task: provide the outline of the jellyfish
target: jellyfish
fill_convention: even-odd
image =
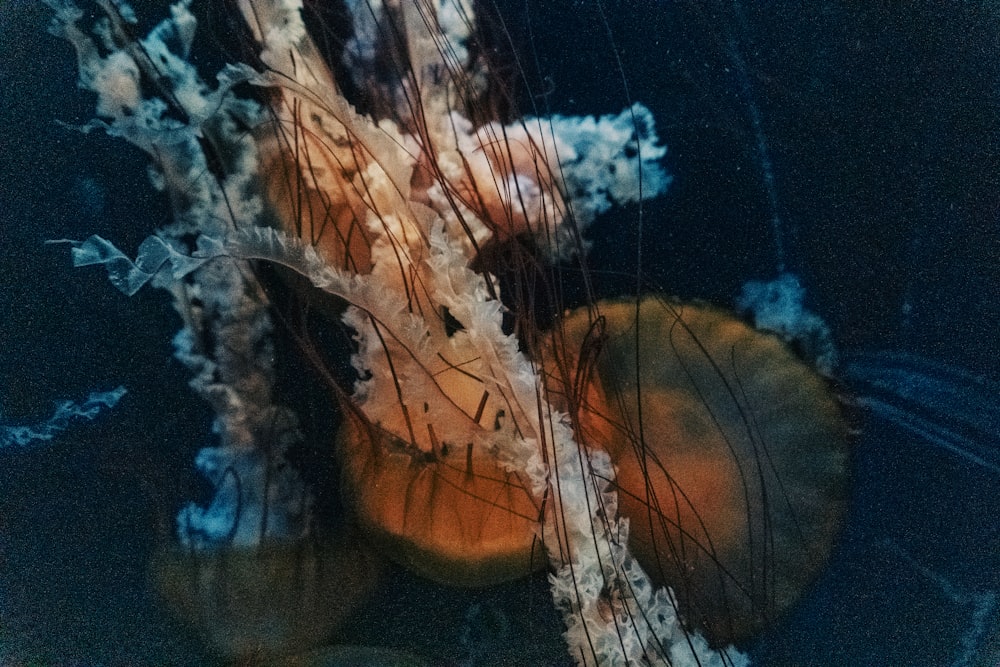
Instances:
[[[569,264],[559,265],[557,274],[563,281],[548,280],[548,284],[562,285],[572,281],[564,280],[570,276],[586,276],[588,281],[605,281],[615,283],[615,276],[606,276],[604,269],[608,266],[616,266],[608,264],[608,257],[614,254],[609,248],[620,251],[625,244],[620,242],[608,241],[608,237],[615,238],[611,232],[599,225],[591,232],[595,238],[584,237],[592,249],[588,256],[578,247],[579,239],[559,237],[557,232],[544,240],[540,240],[533,222],[529,222],[530,215],[520,215],[528,210],[527,200],[520,200],[533,184],[541,194],[537,200],[543,204],[533,210],[541,211],[540,218],[555,216],[561,208],[578,210],[579,204],[573,202],[570,193],[546,183],[545,173],[555,169],[548,160],[539,160],[529,151],[517,156],[513,155],[513,149],[504,149],[512,151],[506,157],[501,154],[492,160],[486,159],[487,167],[484,171],[470,161],[469,165],[463,165],[459,172],[462,176],[453,179],[456,194],[469,209],[478,215],[489,212],[488,219],[495,221],[499,218],[510,224],[505,229],[495,225],[495,229],[480,232],[485,236],[489,232],[499,248],[487,248],[487,252],[477,253],[475,261],[471,265],[474,271],[496,272],[501,295],[505,299],[509,299],[508,294],[522,290],[520,298],[537,306],[541,306],[540,312],[529,312],[521,302],[507,300],[504,304],[505,312],[513,314],[503,316],[507,319],[502,330],[516,333],[519,343],[517,351],[529,359],[536,360],[544,359],[546,355],[538,350],[545,347],[544,341],[533,341],[542,345],[534,346],[531,332],[540,332],[555,331],[566,325],[569,321],[559,317],[563,305],[587,302],[597,305],[597,310],[585,317],[588,326],[603,321],[598,313],[604,312],[609,306],[589,297],[578,298],[574,303],[574,296],[561,292],[558,299],[552,299],[548,292],[544,296],[524,291],[524,286],[532,281],[535,276],[548,275],[547,268],[555,261],[548,257],[539,258],[536,249],[526,253],[524,247],[542,248],[542,253],[548,252],[554,246],[557,250],[568,241],[572,250],[587,263],[579,269]],[[183,273],[184,269],[180,267],[183,262],[192,267],[207,256],[213,256],[212,264],[222,265],[227,261],[239,262],[244,261],[255,263],[252,275],[262,286],[269,303],[277,302],[279,296],[293,301],[302,300],[309,305],[305,307],[291,308],[279,314],[273,312],[270,316],[276,318],[272,324],[259,323],[256,329],[262,331],[272,327],[279,332],[279,336],[286,336],[294,341],[300,337],[304,340],[309,340],[309,337],[317,335],[312,327],[314,322],[305,324],[298,322],[293,322],[291,318],[300,316],[304,312],[317,319],[327,318],[336,321],[343,311],[343,306],[317,292],[313,285],[304,283],[301,274],[307,272],[297,271],[305,265],[289,266],[290,262],[283,264],[276,262],[267,263],[261,256],[265,254],[259,244],[252,247],[245,245],[235,248],[215,248],[206,246],[170,247],[178,254],[172,255],[154,242],[146,248],[152,250],[143,256],[149,258],[154,257],[156,253],[167,254],[171,260],[165,266],[179,273]],[[261,186],[262,191],[274,193],[299,193],[304,196],[296,203],[292,203],[290,199],[279,194],[270,194],[265,197],[266,205],[273,206],[275,201],[284,201],[289,206],[286,212],[272,211],[271,215],[277,220],[272,221],[273,227],[281,230],[286,236],[290,234],[309,239],[316,236],[323,237],[319,227],[333,225],[337,230],[326,239],[338,237],[357,241],[359,245],[354,247],[349,243],[322,248],[317,251],[327,256],[339,254],[350,259],[354,263],[351,269],[361,272],[365,264],[362,260],[364,249],[370,244],[371,238],[364,235],[368,231],[360,226],[342,228],[336,226],[337,218],[336,214],[327,216],[328,206],[321,196],[308,194],[314,190],[296,184],[296,178],[301,182],[306,182],[310,179],[318,180],[320,178],[315,169],[311,171],[299,169],[299,163],[280,157],[270,163],[275,166],[268,171],[272,181]],[[391,441],[386,444],[383,434],[372,428],[372,422],[378,421],[370,417],[348,413],[345,423],[351,428],[368,432],[361,437],[351,436],[342,430],[338,438],[345,438],[352,444],[365,443],[366,437],[371,447],[379,446],[383,448],[382,453],[387,456],[400,453],[399,449],[403,448],[402,455],[408,455],[404,448],[418,439],[408,433],[407,418],[403,418],[401,427],[397,425],[395,430],[404,432],[404,438],[395,437],[401,444]],[[512,181],[502,181],[510,184],[511,191],[517,193],[518,200],[515,206],[511,198],[505,199],[501,196],[494,202],[488,202],[485,197],[479,198],[487,191],[486,183],[481,176],[477,179],[476,175],[493,173],[504,176],[510,175],[509,170],[504,168],[504,162],[513,165],[520,157],[526,157],[531,166],[528,171],[533,177],[519,183],[516,178]],[[227,538],[234,525],[232,516],[225,513],[233,508],[232,503],[219,503],[220,514],[214,516],[211,511],[205,512],[204,505],[194,507],[187,515],[188,536],[194,539],[210,539],[213,528],[212,518],[220,518],[221,534]],[[398,127],[406,127],[406,123],[414,123],[412,117],[408,119],[393,115],[392,110],[397,108],[399,99],[407,100],[406,93],[386,88],[381,94],[363,102],[365,111],[375,118],[386,127],[390,127],[394,124]],[[719,298],[718,292],[724,292],[727,299],[731,294],[733,285],[737,285],[748,277],[761,277],[744,270],[735,271],[741,275],[727,287],[725,278],[720,278],[717,283],[701,294],[691,288],[690,283],[686,283],[682,280],[665,280],[662,268],[656,267],[652,270],[657,273],[653,282],[670,285],[668,293],[684,295],[689,299],[693,296],[707,296],[717,301],[724,301]],[[284,498],[278,497],[272,498],[264,505],[275,510],[274,515],[269,515],[267,524],[277,526],[280,520],[287,520],[284,524],[283,530],[290,530],[293,534],[302,525],[296,522],[301,518],[293,512],[282,514],[283,508],[290,510],[296,506],[302,507],[306,496],[292,494]],[[423,427],[421,434],[427,433],[424,452],[430,451],[435,457],[446,459],[455,454],[456,450],[454,443],[441,437],[437,431],[438,419],[423,419],[417,414],[416,424]],[[217,145],[212,145],[213,138],[219,135],[207,131],[204,141],[208,146],[201,150],[213,161],[208,171],[214,176],[232,169],[232,164],[226,162],[238,160],[240,156],[230,148],[228,152]],[[176,183],[182,182],[183,174],[183,165],[172,165],[167,169],[161,169],[158,176],[168,183],[167,189],[176,199],[172,204],[178,209],[182,210],[190,204],[183,201],[184,196],[193,198],[199,194],[189,187],[176,188]],[[440,314],[442,325],[441,329],[447,338],[462,337],[470,333],[470,328],[457,309],[454,313],[450,308]],[[428,564],[421,554],[412,557],[405,555],[394,557],[403,562],[409,569],[415,569],[423,574],[433,576],[437,572],[444,570],[448,575],[456,575],[462,578],[468,577],[468,573],[449,571],[448,566],[442,567],[432,561]],[[393,67],[399,65],[400,59],[407,67],[411,66],[410,55],[406,53],[395,53],[391,57],[398,60],[386,62],[382,61],[373,64],[368,72],[367,84],[376,89],[384,79],[379,77],[386,72],[394,72]],[[254,470],[261,470],[260,466],[253,464],[248,468],[240,468],[240,460],[224,461],[220,469],[209,455],[199,459],[199,465],[207,472],[214,470],[240,470],[239,479],[246,481],[254,478]],[[567,404],[564,408],[568,414],[572,414],[579,420],[581,418],[580,411],[571,409],[574,401],[579,405],[582,397],[587,396],[586,392],[568,392],[567,387],[573,387],[563,379],[559,383],[545,389],[555,398],[559,392],[565,392],[567,396]],[[117,274],[123,277],[127,285],[129,278],[139,274],[130,273],[134,266],[140,270],[149,269],[140,262],[134,262],[130,259],[114,255],[108,247],[91,245],[89,249],[100,248],[107,252],[101,259],[113,258],[119,267],[126,269],[123,274]],[[445,391],[468,398],[467,403],[460,406],[460,413],[475,416],[479,411],[484,392],[454,390]],[[551,565],[542,562],[541,554],[544,550],[540,542],[529,539],[527,543],[531,545],[525,557],[521,559],[529,570],[540,567],[544,569]],[[807,263],[799,259],[801,247],[795,248],[795,232],[786,234],[786,240],[792,244],[783,254],[783,261],[779,262],[786,268],[793,266],[798,262],[802,262],[797,268],[802,269]],[[377,525],[370,525],[366,527],[367,534],[366,539],[380,544],[382,548],[387,548],[386,544],[397,539],[397,535],[388,530],[384,530],[381,539],[376,533],[384,528],[384,522],[380,521]],[[290,250],[298,251],[298,247],[287,238],[272,235],[271,240],[278,240],[277,245],[271,244],[266,260],[274,260]],[[253,427],[248,431],[244,427],[254,425],[235,421],[221,424],[220,430],[235,439],[247,433],[253,433]],[[179,349],[198,352],[191,342],[203,344],[218,336],[210,327],[203,330],[199,338],[193,338],[187,341],[180,340]],[[146,77],[142,86],[152,86],[163,92],[182,94],[189,94],[192,89],[179,86],[172,90],[170,86],[165,86],[163,81],[153,81]],[[394,137],[405,149],[420,154],[422,142],[428,142],[428,138],[421,136],[419,128],[417,132],[399,133],[416,139],[417,148],[406,144],[405,138]],[[596,349],[600,349],[600,337],[589,337],[583,342],[575,342],[564,347],[563,351],[592,349],[586,345],[594,345]],[[315,364],[316,367],[325,368],[331,375],[339,372],[351,376],[351,369],[342,369],[337,367],[337,363],[331,362],[329,358],[321,358],[320,362]],[[530,129],[524,133],[529,137],[528,143],[544,149],[537,152],[544,154],[549,147],[547,135],[531,136]],[[282,465],[272,471],[286,471],[291,477],[284,486],[285,490],[299,488],[292,472],[299,474],[294,465],[289,469]],[[234,89],[243,89],[247,83],[260,88],[259,94],[263,97],[267,88],[256,81],[247,80],[240,82],[229,79]],[[640,237],[645,240],[650,238],[649,233],[651,217],[649,210],[656,203],[648,202],[644,206],[647,210],[642,217],[646,234]],[[504,132],[512,133],[517,129],[525,130],[522,124],[508,122],[510,118],[506,118],[495,128],[504,128]],[[190,298],[186,317],[191,317],[191,313],[197,309],[206,306],[197,296]],[[507,257],[513,256],[515,261],[508,263],[515,269],[505,268],[494,263],[497,257],[504,259],[504,252],[510,253]],[[336,382],[337,378],[324,378],[328,383],[330,392],[335,394],[339,391],[343,391],[344,384]],[[267,380],[254,383],[245,382],[240,385],[264,389],[255,395],[268,394]],[[615,608],[611,605],[615,600],[614,596],[608,595],[603,596],[599,593],[598,598],[605,601],[604,611],[613,613]],[[280,411],[268,413],[271,424],[285,424]],[[486,404],[482,409],[482,416],[492,411],[494,417],[499,416],[499,410],[494,410],[487,396]],[[454,136],[462,136],[460,121],[455,120],[450,132]],[[817,282],[814,277],[809,283],[810,289],[818,289],[820,299],[824,298],[822,283],[817,288]],[[631,283],[637,274],[649,278],[651,274],[625,271],[626,279]],[[737,36],[744,38],[755,30],[759,30],[759,26],[745,27],[742,33],[737,32]],[[366,87],[365,83],[354,81],[348,83],[338,80],[338,85],[353,86],[360,89]],[[311,342],[311,347],[307,345],[301,348],[308,351],[300,353],[306,356],[311,355],[319,345]],[[178,31],[180,36],[171,43],[175,52],[179,52],[177,44],[183,44],[183,31]],[[485,127],[489,121],[475,116],[473,127]],[[638,68],[625,64],[624,69],[629,73],[630,81],[635,81],[634,73]],[[250,522],[244,526],[260,526],[260,516],[249,516]],[[542,12],[542,16],[536,17],[537,21],[534,25],[544,25],[545,20],[551,20],[550,16]],[[230,397],[220,395],[215,398],[220,402],[212,405],[226,405]],[[317,163],[313,167],[318,167],[318,154],[310,148],[310,160]],[[778,161],[772,165],[781,170],[781,153],[779,149],[773,153],[778,157]],[[682,181],[686,176],[685,171],[674,167],[673,171]],[[515,238],[522,245],[511,251],[509,240]],[[538,515],[532,517],[524,515],[525,523],[538,523]],[[647,249],[645,266],[648,270],[651,265],[648,252],[657,252],[654,246],[653,250]],[[292,228],[280,223],[280,219],[291,220],[298,228]],[[279,346],[274,352],[266,349],[266,354],[279,356],[284,353]],[[634,517],[630,517],[630,528],[635,532],[636,524],[641,522]],[[626,442],[626,449],[633,444],[642,443],[642,439],[637,440],[629,438]],[[639,301],[633,301],[631,307],[634,312],[641,312]],[[305,215],[302,211],[318,211],[322,212],[318,217]],[[536,113],[536,117],[546,119],[547,124],[552,117],[545,113]],[[510,210],[509,220],[505,215],[497,216],[497,211],[504,211],[505,207]],[[434,208],[427,202],[433,203],[431,195],[424,195],[424,204]],[[415,189],[423,186],[410,178],[410,188]],[[600,113],[618,113],[622,107],[616,109],[604,109]],[[231,475],[216,478],[224,482],[237,478]],[[260,74],[262,68],[257,67],[254,75],[244,71],[242,75],[256,76]],[[570,23],[573,17],[565,16],[559,18],[560,22]],[[282,437],[275,437],[272,429],[270,438],[274,442],[282,442]],[[290,144],[295,143],[294,139],[276,138],[279,143],[284,140]],[[290,427],[280,433],[294,434],[296,429]],[[360,62],[363,55],[363,49],[358,49],[357,61]],[[725,201],[716,201],[718,209],[724,209]],[[583,290],[589,288],[578,285],[565,288]],[[226,220],[231,213],[227,211],[224,215],[217,216],[221,220]],[[296,455],[293,444],[292,450],[287,453],[293,460]],[[301,126],[294,121],[285,125],[292,128]],[[562,183],[562,177],[550,180],[552,184]],[[557,323],[554,325],[537,325],[547,320]],[[480,461],[476,461],[471,467],[474,470],[479,470]],[[247,96],[252,101],[259,101],[254,93]],[[614,24],[615,17],[605,17],[609,24]],[[666,133],[666,139],[674,146],[670,133]],[[307,252],[303,248],[302,253],[303,260],[308,260]],[[359,502],[359,493],[348,494]],[[663,120],[658,115],[657,119],[662,132]],[[343,446],[331,445],[331,448],[336,447],[341,452],[345,451]],[[550,234],[549,228],[540,233],[544,237]],[[317,338],[326,344],[330,340],[328,335],[326,338]],[[342,485],[346,488],[351,488],[352,482],[348,481]],[[461,465],[469,468],[466,459],[461,459]],[[553,87],[559,89],[558,79],[554,79]],[[299,145],[304,147],[309,146],[308,141],[302,141]],[[620,296],[621,292],[612,288],[610,292]],[[621,460],[616,462],[612,456],[612,463],[621,467]],[[378,423],[388,423],[388,418],[381,418]],[[354,216],[340,216],[352,222]],[[634,228],[628,228],[625,236],[634,232]],[[459,456],[466,453],[459,446],[458,450]],[[298,105],[298,109],[304,109],[307,105],[303,103]],[[425,162],[434,167],[433,160],[427,159]],[[762,106],[761,112],[774,111]],[[434,434],[426,428],[429,423],[433,428]],[[602,294],[606,293],[607,284],[602,286]],[[667,298],[659,303],[674,303]],[[726,35],[722,41],[728,43],[730,36]],[[747,145],[759,145],[755,139]],[[361,457],[355,456],[349,460],[358,461]],[[540,98],[546,104],[550,97]],[[588,110],[577,107],[578,112],[585,112]],[[616,416],[615,421],[622,423],[620,416]],[[579,282],[582,286],[587,284],[582,278]],[[171,109],[172,113],[178,116],[177,109]],[[296,103],[288,105],[295,111]],[[299,416],[300,420],[304,415],[308,420],[309,416],[308,413]],[[161,275],[152,279],[159,280],[165,277]],[[417,121],[415,127],[420,128],[421,121]],[[193,243],[196,239],[188,238],[187,242]],[[224,411],[216,410],[216,414],[225,414]],[[248,211],[240,211],[240,215],[248,214]],[[511,416],[511,413],[504,411],[504,416]],[[632,496],[640,496],[633,489]],[[475,77],[469,76],[468,81],[474,81]],[[497,141],[495,145],[502,146],[503,142]],[[281,380],[276,380],[274,386],[278,386]],[[592,405],[598,406],[596,397]],[[508,488],[508,484],[504,482],[501,486]],[[678,196],[685,196],[682,189]],[[556,151],[562,153],[563,149],[559,147]],[[344,358],[350,357],[350,349]],[[577,425],[574,430],[579,431],[581,427]],[[288,390],[287,382],[282,388]],[[302,332],[306,332],[309,336],[302,336]],[[350,406],[352,402],[348,401],[344,404]],[[522,511],[520,513],[526,515],[531,513]],[[523,170],[523,167],[518,167],[514,170]],[[322,244],[312,241],[318,247]],[[348,390],[354,388],[348,383]],[[199,253],[201,257],[191,257]],[[319,353],[327,353],[320,348]],[[645,428],[644,421],[639,426]],[[414,435],[419,431],[414,427]],[[501,580],[508,575],[500,575]],[[695,630],[685,630],[693,634]],[[260,140],[259,136],[254,138],[255,141]],[[506,240],[508,248],[503,247]],[[293,342],[292,348],[299,344]],[[523,143],[514,140],[514,144]],[[881,414],[890,414],[886,410]],[[446,578],[439,574],[437,578]],[[638,33],[641,28],[634,28]],[[684,187],[683,181],[678,186]],[[526,235],[531,240],[525,241]],[[455,386],[460,386],[458,379]],[[980,458],[984,452],[979,451]],[[228,280],[224,275],[220,278]],[[601,430],[596,428],[595,434]],[[210,184],[212,179],[206,179]],[[509,276],[515,276],[512,281]],[[979,396],[974,391],[972,395]],[[596,446],[594,451],[600,451]],[[535,508],[538,513],[541,508]],[[277,390],[273,395],[278,396]],[[619,489],[618,494],[624,493]],[[128,25],[127,21],[121,25]],[[200,267],[193,269],[200,271]],[[211,303],[207,307],[214,307]],[[362,370],[361,377],[365,377]],[[498,423],[495,418],[493,424]],[[505,474],[510,470],[503,470]],[[422,408],[418,402],[417,407]],[[598,606],[599,613],[602,608]],[[337,401],[342,401],[338,396]],[[598,329],[594,329],[595,335]],[[438,441],[436,446],[434,440]],[[654,550],[654,560],[656,555]]]
[[[616,469],[619,508],[631,519],[633,554],[656,579],[669,582],[685,618],[718,644],[752,636],[788,610],[826,562],[842,521],[846,500],[850,437],[842,409],[826,381],[810,365],[798,359],[776,335],[759,332],[728,313],[699,304],[684,304],[648,298],[637,304],[626,302],[606,304],[601,308],[604,349],[593,363],[604,403],[587,411],[590,430],[606,433],[607,448]],[[565,336],[581,340],[593,323],[582,310],[565,321]]]
[[[794,361],[761,344],[742,358],[746,330],[667,317],[634,303],[636,346],[631,353],[610,346],[589,361],[604,369],[600,382],[574,371],[571,350],[589,341],[564,329],[543,346],[531,304],[504,297],[481,249],[525,237],[547,262],[585,254],[581,233],[606,208],[661,193],[668,181],[656,160],[663,155],[648,111],[638,103],[619,116],[525,118],[505,125],[479,108],[490,84],[487,63],[479,62],[472,5],[347,5],[353,31],[341,57],[369,112],[353,107],[307,30],[299,3],[261,2],[240,5],[263,67],[228,66],[210,88],[184,57],[191,48],[195,20],[183,3],[142,42],[127,36],[135,18],[124,6],[102,5],[108,17],[99,30],[107,56],[78,28],[79,9],[57,3],[55,30],[75,46],[83,85],[98,94],[97,114],[117,133],[155,157],[156,180],[171,196],[177,222],[143,241],[134,262],[100,236],[72,244],[75,265],[104,264],[114,285],[130,296],[148,282],[172,291],[186,325],[176,340],[177,356],[196,373],[192,386],[214,406],[222,445],[199,454],[198,465],[218,490],[209,507],[188,506],[178,519],[181,544],[197,553],[220,544],[245,548],[307,535],[311,501],[286,458],[298,430],[290,408],[273,404],[269,304],[275,300],[255,263],[274,264],[290,290],[316,290],[347,305],[339,317],[353,333],[354,387],[331,386],[345,416],[336,443],[347,510],[376,550],[425,577],[448,584],[487,585],[526,575],[546,557],[555,606],[563,611],[571,654],[583,664],[743,659],[723,646],[788,608],[828,552],[843,507],[844,438],[831,403],[808,372],[784,381],[773,393],[820,394],[818,401],[789,399],[787,420],[819,426],[794,430],[765,413],[778,369]],[[610,323],[609,341],[622,338],[630,317],[596,301],[586,312],[585,328]],[[678,362],[656,373],[656,342],[668,340]],[[796,474],[797,448],[804,448],[824,472]],[[236,93],[241,84],[263,88],[264,103]],[[655,592],[644,569],[655,568],[670,587]],[[623,414],[580,399],[596,391]],[[693,337],[687,345],[663,334],[680,326]],[[661,514],[670,496],[687,510]],[[144,93],[142,80],[154,80],[162,95]],[[601,415],[608,427],[595,430],[581,427]],[[305,332],[292,331],[316,357]],[[218,597],[210,583],[194,594]],[[629,539],[629,518],[642,529]],[[801,553],[783,552],[794,539]],[[767,394],[752,404],[741,396]],[[504,311],[515,320],[505,331]]]

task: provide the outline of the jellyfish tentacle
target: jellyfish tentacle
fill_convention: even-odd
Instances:
[[[997,439],[997,428],[1000,423],[1000,388],[996,383],[957,366],[947,365],[913,354],[878,352],[862,352],[851,355],[844,363],[843,379],[855,388],[860,406],[893,423],[915,437],[916,441],[940,448],[968,463],[1000,475],[1000,443]]]

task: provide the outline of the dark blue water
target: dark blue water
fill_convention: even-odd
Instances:
[[[590,261],[599,294],[616,295],[634,290],[637,266],[648,288],[729,305],[745,280],[774,278],[780,264],[803,279],[810,308],[825,317],[844,356],[843,382],[861,401],[851,514],[829,569],[793,616],[751,648],[757,665],[995,665],[1000,585],[1000,488],[996,384],[1000,371],[1000,11],[976,4],[908,3],[904,10],[770,2],[766,9],[711,2],[607,2],[602,15],[591,3],[551,1],[503,8],[526,67],[539,113],[616,113],[636,99],[653,109],[674,181],[665,198],[599,220]],[[210,411],[186,391],[186,372],[171,358],[170,339],[179,324],[164,294],[149,290],[128,299],[110,287],[101,271],[71,268],[66,248],[43,241],[100,234],[131,250],[170,214],[147,182],[144,158],[122,142],[65,128],[90,119],[92,100],[77,90],[69,46],[45,34],[45,11],[32,2],[8,0],[0,7],[0,248],[0,409],[7,424],[44,422],[58,399],[84,400],[93,390],[129,389],[119,404],[92,422],[76,422],[50,442],[0,452],[0,663],[71,665],[204,664],[196,641],[158,605],[148,579],[147,562],[179,503],[203,491],[190,465],[195,451],[209,442]],[[402,646],[442,663],[547,664],[560,655],[559,627],[542,581],[472,594],[430,586],[393,572],[385,590],[348,629],[353,641]],[[774,187],[766,187],[765,156],[770,161]]]

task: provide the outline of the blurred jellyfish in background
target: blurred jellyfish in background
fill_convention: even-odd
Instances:
[[[587,233],[586,263],[557,263],[558,300],[532,314],[541,323],[561,306],[652,291],[732,309],[741,300],[770,331],[765,305],[801,288],[800,314],[818,313],[840,358],[832,362],[824,326],[794,336],[798,354],[825,363],[851,405],[856,438],[844,531],[826,568],[799,604],[762,635],[739,640],[754,664],[988,664],[996,649],[998,548],[997,511],[1000,258],[997,94],[1000,23],[989,4],[943,10],[930,3],[893,12],[832,8],[751,7],[733,3],[642,3],[626,8],[554,2],[537,5],[485,3],[479,22],[501,37],[489,45],[508,58],[510,86],[525,117],[613,115],[639,101],[651,109],[674,181],[665,196],[600,217]],[[38,422],[52,398],[122,383],[130,394],[94,425],[76,425],[45,449],[4,452],[2,649],[8,659],[109,664],[200,663],[204,637],[170,619],[147,579],[152,554],[174,530],[174,515],[193,498],[208,508],[214,493],[190,469],[213,417],[202,403],[185,397],[185,374],[170,359],[174,322],[160,292],[120,298],[95,271],[67,270],[64,249],[42,241],[99,234],[134,255],[150,231],[170,224],[172,213],[147,185],[145,160],[95,131],[85,136],[55,124],[85,125],[93,116],[92,100],[71,93],[76,77],[62,43],[45,37],[46,11],[17,1],[0,10],[15,20],[0,22],[6,125],[31,140],[15,141],[4,165],[5,325],[3,404],[8,418]],[[336,641],[395,646],[436,661],[470,664],[570,664],[543,576],[472,591],[437,585],[388,565],[377,591],[341,622]],[[273,583],[275,607],[293,603],[304,589],[327,601],[345,567],[341,553],[277,554],[267,575],[249,574],[250,586]],[[329,441],[289,449],[287,471],[311,491],[260,506],[303,508],[328,520],[325,530],[338,531],[337,465],[329,459]],[[294,370],[270,379],[272,393],[296,408],[298,424],[268,413],[269,433],[333,433],[337,419]],[[236,32],[236,12],[194,4],[201,23],[191,58],[204,76],[248,57],[227,36]],[[160,574],[175,582],[242,570],[237,553],[222,573],[211,563],[196,572],[159,551]],[[189,615],[234,619],[219,635],[239,635],[234,600],[214,608],[180,593],[172,598]],[[253,476],[202,454],[198,465],[224,483]],[[518,249],[516,269],[496,274],[502,289],[517,294],[528,254]],[[264,278],[294,305],[302,286],[279,271]],[[137,6],[139,38],[163,16],[164,6]],[[278,343],[264,354],[308,368],[293,343]],[[316,13],[334,45],[350,37],[337,31],[343,14]],[[351,347],[332,334],[320,344],[348,356]],[[303,307],[282,310],[274,327],[280,331]],[[329,362],[322,364],[341,382],[352,371]],[[224,516],[225,536],[240,521]],[[317,298],[309,315],[329,307]],[[372,97],[369,113],[385,113]],[[285,579],[280,564],[296,563]]]

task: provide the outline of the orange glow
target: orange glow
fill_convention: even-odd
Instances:
[[[608,450],[616,467],[620,511],[631,520],[630,548],[653,578],[672,587],[687,623],[703,631],[716,645],[746,638],[764,629],[794,603],[827,560],[842,519],[847,486],[848,434],[838,403],[825,380],[788,350],[777,338],[759,332],[722,311],[707,306],[674,303],[646,297],[638,308],[630,302],[598,303],[604,335],[593,376],[606,398],[604,406],[591,400],[587,406],[592,432],[611,431]],[[565,340],[584,340],[593,318],[582,309],[564,321]]]
[[[541,567],[545,561],[538,539],[539,507],[516,475],[500,470],[492,456],[468,444],[448,447],[444,442],[433,452],[422,452],[381,431],[348,412],[338,437],[338,451],[343,467],[343,492],[347,505],[352,508],[364,534],[387,556],[426,578],[450,585],[483,586],[520,578]]]

